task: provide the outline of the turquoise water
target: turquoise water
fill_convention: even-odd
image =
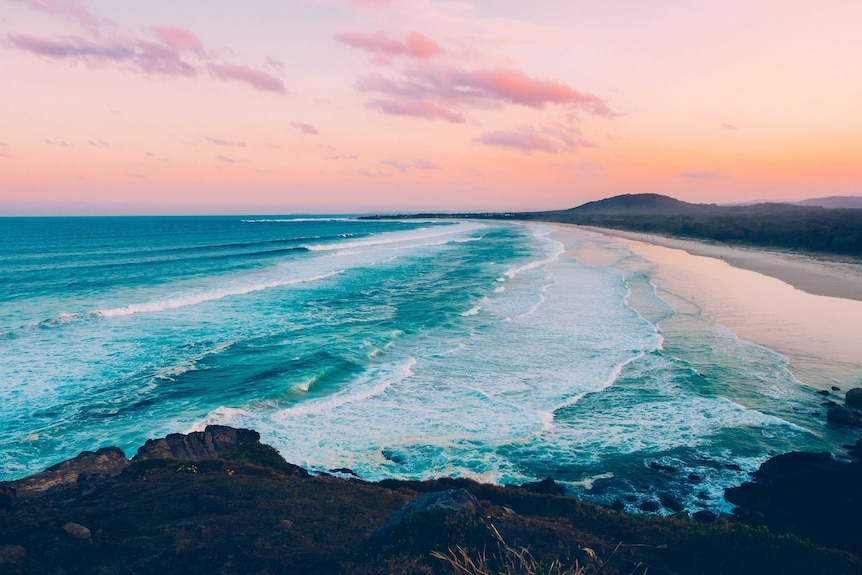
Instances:
[[[505,484],[554,477],[574,494],[608,505],[618,498],[631,508],[668,492],[689,508],[725,509],[722,488],[739,483],[768,456],[795,449],[837,450],[848,438],[823,425],[822,399],[793,378],[780,354],[746,342],[696,314],[677,313],[656,294],[649,265],[617,242],[587,233],[556,234],[550,225],[463,221],[370,221],[347,218],[202,217],[198,218],[28,218],[0,219],[0,480],[20,477],[87,450],[113,443],[131,455],[148,438],[218,423],[254,428],[288,460],[318,472],[347,466],[365,479],[467,476]],[[589,249],[604,255],[605,265],[591,266],[577,260],[570,248]]]

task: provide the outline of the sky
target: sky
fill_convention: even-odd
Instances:
[[[0,0],[0,215],[276,213],[364,213],[368,212],[561,209],[623,193],[662,193],[687,201],[725,203],[862,194],[862,3],[857,0],[653,0],[566,0],[445,2],[433,0],[203,0],[128,2],[113,0]]]

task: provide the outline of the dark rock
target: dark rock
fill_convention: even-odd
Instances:
[[[831,390],[837,392],[837,391],[841,391],[841,388],[833,385],[832,387],[831,385]]]
[[[660,496],[660,501],[662,505],[666,508],[670,510],[678,513],[684,510],[684,505],[677,499],[673,495],[666,493],[661,493]]]
[[[490,531],[483,512],[477,499],[465,489],[451,489],[428,493],[412,501],[401,508],[381,527],[372,533],[369,539],[369,546],[378,549],[391,547],[401,552],[408,548],[413,551],[448,548],[456,538],[476,545],[490,543]]]
[[[0,565],[7,563],[12,563],[23,559],[26,555],[26,549],[19,545],[5,545],[0,547]]]
[[[659,511],[661,507],[659,503],[651,500],[646,500],[640,503],[639,507],[642,511],[649,512],[655,512]]]
[[[845,397],[845,403],[849,406],[860,408],[862,408],[862,388],[854,388],[847,391]]]
[[[138,450],[132,461],[160,459],[187,460],[199,460],[216,458],[238,447],[258,443],[260,437],[257,431],[246,429],[238,429],[226,426],[210,425],[202,432],[194,432],[186,435],[182,434],[170,434],[162,439],[150,439]]]
[[[729,470],[736,471],[742,471],[742,469],[739,465],[731,463],[729,464],[725,464],[724,467]]]
[[[335,469],[330,469],[329,472],[334,473],[345,475],[349,475],[356,478],[360,478],[361,477],[352,470],[348,468],[337,468]]]
[[[860,424],[860,421],[858,416],[850,410],[841,406],[834,405],[829,407],[827,414],[827,421],[835,425],[848,426],[856,426]]]
[[[773,532],[792,532],[825,545],[841,547],[857,553],[862,552],[862,540],[858,536],[858,523],[862,513],[862,462],[842,463],[836,460],[828,453],[805,453],[795,452],[778,456],[767,461],[752,476],[754,481],[724,491],[726,500],[736,505],[735,516],[742,521],[755,525],[764,524]],[[840,498],[833,501],[824,496],[823,490],[826,485],[831,493],[840,494]]]
[[[621,500],[617,499],[613,502],[613,503],[610,508],[615,511],[620,512],[624,511],[625,509],[625,505]]]
[[[73,537],[80,540],[91,540],[91,533],[90,529],[82,525],[72,522],[67,522],[62,528],[64,531]]]
[[[816,393],[827,396],[831,394],[830,393],[828,390],[818,390]]]
[[[688,476],[688,481],[692,483],[699,483],[703,481],[703,478],[699,475],[694,473],[690,473]]]
[[[859,439],[849,450],[849,454],[854,457],[858,459],[862,459],[862,439]]]
[[[554,481],[550,476],[545,479],[537,482],[528,482],[520,485],[520,487],[528,491],[539,494],[558,495],[565,495],[565,489]]]
[[[8,512],[12,510],[14,506],[16,497],[16,488],[11,485],[3,483],[0,483],[0,512]]]
[[[704,523],[710,523],[716,521],[718,517],[714,512],[707,510],[702,510],[695,512],[692,516],[696,521]]]
[[[49,492],[55,492],[72,488],[80,489],[79,479],[83,477],[83,482],[86,487],[91,487],[103,481],[117,476],[125,470],[129,464],[123,451],[116,447],[104,447],[95,452],[85,451],[74,458],[49,467],[44,471],[7,484],[16,490],[18,498],[27,498],[36,497]]]
[[[697,495],[698,499],[705,500],[710,500],[710,496],[704,491],[700,491]]]

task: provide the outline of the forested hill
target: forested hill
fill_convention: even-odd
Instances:
[[[862,209],[828,209],[818,206],[808,206],[780,203],[766,203],[742,206],[721,206],[714,204],[695,204],[656,194],[627,194],[587,203],[568,210],[536,212],[502,213],[423,214],[409,217],[459,217],[546,221],[652,233],[733,244],[835,255],[862,260]]]

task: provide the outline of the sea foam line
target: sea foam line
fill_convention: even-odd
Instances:
[[[388,245],[436,238],[471,231],[479,228],[465,224],[457,224],[452,226],[446,226],[434,229],[440,231],[432,231],[427,228],[419,228],[426,233],[411,233],[407,234],[399,232],[391,234],[382,234],[383,237],[353,242],[344,242],[329,244],[306,244],[299,246],[311,251],[322,251],[345,250],[383,245]]]
[[[198,304],[221,299],[231,296],[241,295],[278,287],[318,281],[343,273],[344,269],[307,278],[284,280],[275,280],[268,282],[252,284],[175,298],[139,304],[133,304],[123,307],[90,312],[90,315],[98,317],[117,317],[140,313],[148,313],[159,312]]]

